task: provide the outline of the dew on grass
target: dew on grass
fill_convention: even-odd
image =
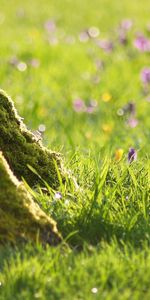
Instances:
[[[120,107],[117,111],[117,115],[119,116],[123,116],[124,114],[124,110],[121,108]]]
[[[95,294],[99,291],[98,290],[96,287],[93,287],[91,290],[92,293]]]
[[[92,28],[91,26],[88,30],[88,33],[91,38],[95,38],[99,36],[100,32],[98,28],[94,26]]]
[[[66,199],[65,201],[65,205],[68,206],[70,202],[69,199]]]
[[[17,69],[21,72],[22,72],[26,71],[27,67],[27,64],[24,62],[20,61],[17,65]]]
[[[90,106],[95,107],[99,106],[98,105],[98,104],[97,100],[93,99],[90,101]]]
[[[40,290],[38,293],[37,291],[34,295],[34,298],[37,299],[42,299],[42,294]]]
[[[44,133],[46,129],[46,126],[44,124],[40,124],[38,128],[38,130],[40,133]]]
[[[62,196],[61,192],[56,192],[54,196],[56,200],[57,199],[58,200],[62,198]]]

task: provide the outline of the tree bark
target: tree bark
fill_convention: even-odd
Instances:
[[[43,182],[46,181],[49,185],[51,187],[55,189],[59,186],[59,177],[63,182],[65,179],[65,174],[61,159],[60,154],[47,150],[33,133],[27,129],[21,118],[19,116],[17,112],[11,99],[4,91],[0,90],[0,148],[10,167],[14,174],[20,181],[23,177],[28,184],[33,187],[39,184],[44,186]]]
[[[0,244],[5,244],[8,242],[14,244],[21,241],[29,241],[34,242],[38,241],[43,244],[58,245],[61,241],[61,237],[57,230],[55,221],[48,217],[33,200],[31,196],[25,187],[23,183],[19,182],[17,178],[13,174],[1,152],[0,153]]]

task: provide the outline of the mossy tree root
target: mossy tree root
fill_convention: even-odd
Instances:
[[[23,241],[29,241],[34,242],[38,241],[43,244],[58,245],[61,241],[61,237],[57,230],[55,221],[48,217],[33,200],[31,196],[26,189],[23,183],[19,182],[10,169],[6,161],[1,152],[0,153],[0,244],[5,244],[8,242],[12,244],[16,244],[16,242]]]
[[[4,91],[0,90],[0,149],[2,152],[15,176],[20,180],[24,178],[28,184],[32,187],[36,186],[38,184],[42,184],[41,178],[47,182],[52,188],[56,189],[59,185],[58,170],[63,181],[64,179],[64,173],[61,159],[59,154],[48,150],[42,146],[41,141],[38,141],[37,137],[30,131],[26,127],[22,120],[19,116],[17,112],[11,99]],[[29,166],[36,170],[39,175],[38,177],[29,167]]]

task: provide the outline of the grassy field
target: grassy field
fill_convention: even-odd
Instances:
[[[64,246],[42,249],[41,245],[10,248],[12,247],[0,248],[0,300],[28,300],[39,299],[43,300],[54,299],[68,300],[113,299],[150,299],[150,248],[150,162],[149,158],[150,138],[150,34],[150,1],[108,0],[79,1],[67,0],[36,0],[28,1],[12,0],[6,1],[0,0],[0,33],[1,39],[0,54],[0,88],[4,89],[12,98],[20,114],[29,128],[34,131],[44,129],[43,140],[44,145],[63,154],[65,165],[77,179],[79,190],[73,185],[60,186],[59,191],[53,191],[51,196],[43,195],[41,191],[31,191],[44,211],[56,220],[60,231],[69,247]]]

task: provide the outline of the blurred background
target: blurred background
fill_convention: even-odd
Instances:
[[[149,115],[150,95],[150,64],[149,60],[150,50],[150,1],[124,0],[95,0],[91,1],[81,0],[59,0],[43,1],[37,0],[27,1],[12,0],[6,1],[0,0],[0,35],[1,39],[0,46],[0,87],[6,91],[13,99],[20,114],[30,129],[40,131],[46,145],[55,150],[61,151],[66,155],[71,155],[76,148],[85,154],[90,150],[94,152],[107,148],[112,153],[119,148],[127,149],[132,146],[139,150],[142,155],[148,152],[150,136],[150,119]]]

